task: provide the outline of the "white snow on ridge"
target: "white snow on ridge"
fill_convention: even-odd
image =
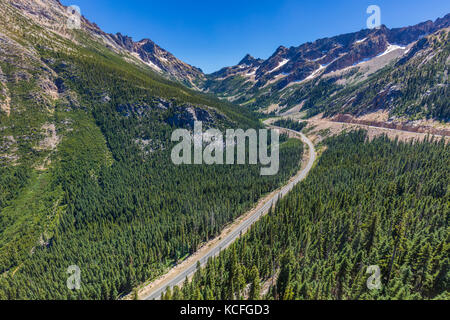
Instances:
[[[401,49],[401,50],[405,50],[407,48],[405,47],[400,46],[396,45],[390,44],[389,45],[385,52],[382,53],[377,56],[379,57],[383,56],[391,52]]]
[[[244,76],[249,77],[250,77],[254,76],[259,68],[260,67],[256,67],[256,68],[249,69],[245,75],[244,73]]]
[[[347,54],[345,53],[340,53],[338,57],[334,59],[330,62],[326,64],[322,65],[322,67],[326,67],[330,65],[341,58],[343,56]]]
[[[355,41],[355,43],[361,43],[366,41],[367,40],[367,36],[366,38],[359,40]]]
[[[319,58],[311,60],[314,61],[316,61],[314,62],[321,60],[327,56],[325,55]]]
[[[326,68],[326,65],[320,65],[320,67],[314,71],[311,75],[306,78],[302,80],[299,80],[291,81],[289,85],[287,86],[295,85],[293,84],[298,84],[306,82],[315,78]]]
[[[304,81],[307,81],[315,78],[322,70],[326,68],[324,65],[320,65],[320,67],[314,71],[311,75],[304,79]]]
[[[153,69],[159,72],[162,72],[162,70],[156,65],[152,62],[150,61],[146,62],[148,61],[144,61],[144,63],[145,63],[151,67]]]
[[[353,64],[353,66],[359,65],[369,61],[373,59],[374,58],[365,58],[360,61]]]
[[[271,73],[272,73],[279,69],[289,62],[289,59],[283,59],[279,64],[279,65],[270,71],[268,72]]]

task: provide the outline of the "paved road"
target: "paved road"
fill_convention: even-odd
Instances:
[[[303,171],[293,180],[272,197],[259,209],[250,217],[234,228],[232,232],[214,246],[209,249],[207,253],[200,257],[188,267],[182,270],[175,276],[162,283],[153,289],[154,290],[143,299],[150,300],[159,299],[162,293],[166,291],[167,289],[183,283],[186,278],[194,274],[196,270],[198,260],[203,267],[206,264],[209,258],[217,256],[221,251],[229,246],[244,233],[257,221],[263,216],[268,213],[273,204],[280,198],[284,197],[286,195],[301,181],[305,179],[312,168],[316,158],[316,152],[313,143],[304,135],[298,132],[289,129],[279,128],[281,129],[289,131],[301,136],[301,140],[309,146],[309,160],[307,165]]]
[[[430,137],[445,138],[449,140],[450,136],[446,135],[433,134],[425,132],[417,132],[398,129],[392,128],[388,128],[380,126],[376,126],[363,124],[348,122],[334,121],[322,119],[319,120],[319,122],[327,122],[333,124],[339,124],[351,126],[360,128],[365,129],[369,128],[373,129],[391,131],[389,132],[398,133],[402,133],[420,135],[426,136],[429,135]],[[314,121],[306,120],[300,120],[298,121],[303,122],[310,123],[310,122],[314,123]]]

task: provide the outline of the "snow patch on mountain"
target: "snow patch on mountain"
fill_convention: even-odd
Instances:
[[[362,43],[366,41],[368,39],[366,36],[366,38],[359,40],[355,41],[356,44]]]
[[[291,60],[287,59],[284,59],[278,64],[279,65],[267,73],[272,73],[278,70],[288,63]]]
[[[324,65],[320,65],[320,67],[314,71],[311,75],[304,79],[306,80],[303,81],[308,81],[313,79],[317,77],[321,71],[325,69],[326,67]]]
[[[389,44],[388,48],[382,53],[377,56],[380,57],[390,53],[391,52],[401,49],[401,50],[405,50],[406,48],[407,47],[399,46],[400,45]]]
[[[145,61],[145,60],[141,58],[139,54],[135,52],[132,52],[131,54],[147,65],[153,69],[158,72],[162,72],[161,68],[160,68],[151,61]]]
[[[250,77],[250,76],[254,76],[259,68],[260,67],[258,67],[254,69],[249,71],[245,76]]]

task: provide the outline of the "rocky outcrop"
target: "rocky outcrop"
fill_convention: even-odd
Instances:
[[[11,109],[10,106],[10,100],[9,91],[7,85],[7,81],[6,77],[3,73],[1,67],[0,68],[0,111],[3,111],[8,117],[10,114]]]

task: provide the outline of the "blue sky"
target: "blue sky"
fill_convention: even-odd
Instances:
[[[61,0],[64,5],[79,5],[83,15],[100,26],[105,31],[111,33],[121,32],[138,40],[149,38],[187,63],[201,68],[208,73],[215,71],[225,66],[235,65],[248,53],[256,57],[267,58],[281,45],[294,46],[321,38],[365,29],[368,16],[365,9],[373,3],[381,7],[382,23],[391,28],[411,25],[427,20],[434,20],[450,12],[450,0],[345,0],[277,0],[224,0],[220,1],[214,0],[168,0],[162,1],[146,0]]]

